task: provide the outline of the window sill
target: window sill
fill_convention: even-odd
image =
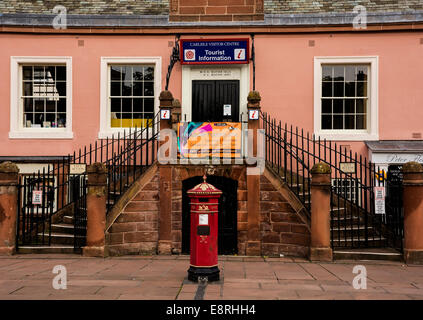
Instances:
[[[349,133],[347,132],[343,133],[333,132],[329,132],[317,131],[319,132],[315,132],[316,139],[320,138],[321,140],[326,139],[326,140],[341,141],[375,141],[379,140],[378,134],[366,133],[361,133],[353,132]]]
[[[9,138],[12,139],[73,139],[73,132],[65,131],[46,130],[45,132],[43,129],[39,130],[32,130],[28,129],[30,130],[14,131],[10,131],[9,134]]]
[[[117,139],[119,134],[120,134],[120,138],[123,138],[126,134],[126,138],[130,138],[129,134],[130,130],[129,131],[130,128],[127,128],[124,130],[125,129],[119,130],[120,129],[108,131],[99,131],[98,135],[98,139],[105,139],[107,138],[111,140],[112,136],[116,139]],[[153,133],[153,129],[150,127],[148,130],[148,136],[151,137]],[[146,139],[147,135],[147,130],[143,130],[142,139]],[[131,128],[131,136],[132,138],[135,131],[135,128]],[[138,131],[141,131],[141,128],[138,128]]]

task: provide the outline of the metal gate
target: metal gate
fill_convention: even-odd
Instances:
[[[34,174],[21,176],[19,180],[18,193],[17,238],[17,251],[22,246],[52,246],[52,241],[53,225],[59,221],[62,212],[72,212],[74,236],[74,249],[78,252],[81,247],[85,245],[86,229],[86,174],[72,175],[68,173],[69,162],[65,159],[60,164],[56,164]]]

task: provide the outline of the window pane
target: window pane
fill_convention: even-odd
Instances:
[[[42,66],[35,66],[34,69],[34,80],[44,80],[45,78],[44,67]]]
[[[59,96],[64,97],[62,96],[66,96],[66,82],[57,82],[56,85],[57,92]],[[52,89],[55,89],[53,88],[55,87],[51,86]]]
[[[123,98],[122,101],[122,112],[127,112],[131,113],[132,111],[132,98]]]
[[[355,129],[354,118],[355,118],[354,115],[346,115],[345,118],[345,128],[343,129]]]
[[[33,83],[31,82],[24,82],[23,89],[23,96],[32,96],[33,94]]]
[[[44,99],[34,99],[35,107],[35,112],[44,112],[44,103],[45,103]]]
[[[355,113],[355,100],[353,99],[345,99],[345,113]]]
[[[357,107],[356,112],[359,113],[366,113],[366,100],[364,99],[357,99],[356,102],[356,109]]]
[[[356,128],[357,129],[366,129],[366,116],[364,115],[357,115],[356,118],[357,123]]]
[[[144,95],[147,96],[154,96],[154,83],[152,82],[144,82]]]
[[[34,124],[37,124],[42,125],[42,123],[44,120],[44,113],[35,113],[34,116]]]
[[[154,80],[154,67],[144,67],[144,80]]]
[[[133,98],[133,112],[142,112],[143,110],[143,99],[139,98],[135,98],[134,100]]]
[[[332,100],[330,99],[322,99],[322,113],[331,113],[332,111]]]
[[[333,129],[343,129],[343,116],[341,115],[334,115],[333,118]]]
[[[33,112],[33,99],[31,98],[24,98],[24,112]]]
[[[325,81],[332,81],[332,69],[334,69],[330,66],[323,66],[322,69],[322,80]]]
[[[112,66],[110,67],[111,73],[111,80],[119,80],[119,82],[122,78],[121,71],[121,67],[119,66]]]
[[[23,75],[23,80],[32,80],[33,74],[33,70],[32,66],[24,66],[22,67]]]
[[[61,98],[58,100],[57,107],[57,112],[66,112],[66,98]]]
[[[332,97],[332,87],[333,83],[331,82],[323,82],[322,85],[322,96],[325,97]]]
[[[130,66],[122,66],[122,80],[125,81],[132,81],[132,67]]]
[[[66,127],[66,114],[64,113],[58,113],[57,116],[57,127]]]
[[[46,100],[46,112],[56,112],[56,102],[51,100]]]
[[[351,82],[355,81],[356,67],[354,66],[346,66],[345,69],[345,81],[347,82]]]
[[[122,96],[131,96],[132,94],[132,83],[130,81],[126,81],[122,83]]]
[[[322,115],[322,129],[332,129],[332,116],[330,115]]]
[[[345,96],[348,97],[355,97],[355,89],[356,83],[354,82],[346,82],[345,85]]]
[[[140,81],[138,80],[143,80],[143,67],[141,66],[134,66],[133,69],[133,78],[136,82],[136,80]]]
[[[66,66],[56,66],[56,81],[66,81]]]
[[[334,99],[333,104],[333,113],[341,113],[345,112],[343,110],[343,101],[344,103],[343,99]]]
[[[24,116],[24,121],[23,126],[26,127],[31,127],[31,126],[33,122],[33,115],[35,115],[31,112],[32,113],[25,113]]]
[[[134,82],[133,93],[134,96],[143,96],[143,92],[142,89],[143,83],[141,82]]]
[[[334,82],[334,97],[344,97],[344,82]]]
[[[111,110],[112,114],[114,112],[121,112],[121,98],[112,98],[110,99],[111,101]]]
[[[121,87],[122,83],[120,82],[111,82],[111,96],[121,96]]]
[[[55,124],[56,120],[56,118],[55,113],[46,113],[46,117],[44,122],[43,123],[43,127],[46,127],[51,128],[53,123]]]
[[[144,112],[154,112],[154,99],[149,98],[145,98],[147,99],[144,99]]]
[[[357,66],[357,72],[356,77],[357,81],[367,81],[368,77],[368,66]]]
[[[334,66],[334,80],[337,81],[344,81],[344,66]]]
[[[56,77],[56,67],[54,66],[46,66],[46,79],[50,79],[53,83]],[[65,78],[64,80],[66,80]]]
[[[367,97],[367,83],[365,82],[358,82],[357,85],[357,97]]]

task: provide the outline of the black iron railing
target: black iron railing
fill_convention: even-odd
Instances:
[[[90,165],[96,162],[104,163],[108,169],[107,190],[107,212],[136,179],[150,166],[154,163],[157,157],[159,117],[157,113],[153,118],[148,120],[145,127],[126,130],[121,134],[114,135],[110,138],[97,140],[95,143],[80,149],[72,154],[34,174],[20,177],[19,191],[17,239],[17,247],[24,245],[52,245],[52,223],[60,220],[62,216],[70,214],[74,225],[74,248],[78,249],[85,244],[86,214],[86,173],[71,174],[70,169],[72,164],[81,164]]]
[[[381,247],[388,246],[402,249],[402,210],[400,201],[392,202],[388,205],[384,204],[377,206],[378,202],[375,198],[376,187],[381,187],[385,190],[391,182],[385,176],[383,171],[365,158],[331,141],[321,140],[301,129],[294,128],[272,118],[266,113],[261,113],[260,126],[265,132],[266,156],[266,163],[269,168],[281,176],[309,212],[311,208],[310,186],[311,178],[311,170],[314,164],[322,161],[331,167],[331,238],[333,247],[359,248],[364,247]]]

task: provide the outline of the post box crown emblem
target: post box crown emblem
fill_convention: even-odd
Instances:
[[[203,178],[203,182],[199,184],[193,188],[187,191],[187,194],[192,195],[219,195],[223,192],[212,185],[206,182],[206,175],[204,175]]]

